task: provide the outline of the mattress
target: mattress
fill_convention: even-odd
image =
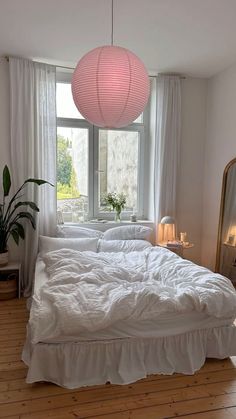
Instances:
[[[62,336],[58,339],[48,339],[42,342],[44,343],[76,342],[85,341],[92,341],[109,340],[134,337],[141,338],[152,338],[172,336],[196,330],[225,326],[233,324],[234,318],[228,318],[221,319],[206,315],[208,314],[193,311],[187,314],[176,314],[169,313],[161,315],[155,320],[130,321],[126,320],[118,321],[110,327],[94,332],[85,331],[76,336]],[[39,255],[36,264],[34,287],[34,296],[38,293],[40,288],[47,282],[47,274],[45,270],[45,264]]]

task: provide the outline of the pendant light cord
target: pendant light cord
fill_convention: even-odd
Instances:
[[[113,47],[113,25],[114,13],[114,9],[113,0],[111,0],[111,44]]]

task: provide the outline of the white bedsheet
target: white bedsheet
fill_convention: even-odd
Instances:
[[[158,331],[163,334],[163,329],[172,322],[174,334],[193,329],[191,324],[195,323],[195,327],[200,328],[223,324],[229,324],[235,316],[236,310],[236,294],[229,280],[180,258],[174,254],[162,248],[153,248],[142,252],[134,252],[127,255],[118,253],[100,254],[83,253],[65,250],[48,253],[45,259],[48,277],[43,287],[36,287],[31,313],[30,322],[33,343],[70,340],[75,336],[82,338],[95,339],[109,338],[112,330],[113,337],[134,336],[150,336],[150,334],[145,335],[145,330],[152,333],[152,327],[158,337]],[[172,334],[170,326],[167,331]],[[181,328],[176,332],[176,326]],[[41,270],[43,265],[41,261]]]
[[[204,364],[206,357],[223,358],[236,355],[236,326],[223,326],[198,330],[176,335],[153,338],[132,338],[79,342],[67,342],[55,344],[47,343],[39,343],[32,346],[29,338],[27,339],[22,356],[23,361],[29,366],[26,382],[31,383],[38,381],[49,381],[68,388],[73,388],[90,385],[104,384],[108,381],[114,384],[128,384],[152,374],[170,374],[177,373],[192,374]]]

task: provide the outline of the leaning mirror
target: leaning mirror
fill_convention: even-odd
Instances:
[[[221,205],[219,222],[217,251],[216,262],[216,271],[227,277],[236,285],[236,158],[229,162],[224,171],[222,187]]]

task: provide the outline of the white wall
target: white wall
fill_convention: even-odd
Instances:
[[[218,224],[219,218],[222,179],[225,166],[232,158],[236,157],[236,62],[234,65],[209,80],[208,85],[207,112],[206,142],[205,149],[204,188],[203,205],[202,253],[202,264],[214,270],[215,262]]]
[[[203,172],[203,155],[205,139],[206,107],[207,82],[205,79],[191,78],[186,78],[182,83],[182,130],[180,172],[180,180],[178,190],[178,202],[177,209],[178,231],[187,232],[188,240],[194,244],[194,248],[185,250],[185,256],[197,263],[200,263],[201,257],[201,240],[202,218],[202,194]]]

